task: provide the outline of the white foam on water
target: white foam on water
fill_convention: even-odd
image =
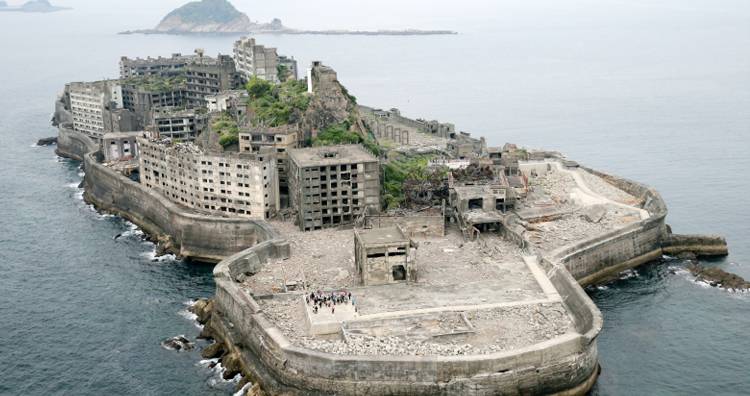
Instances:
[[[199,363],[201,366],[208,367],[210,364],[219,362],[219,358],[213,358],[211,359],[204,359],[199,361]]]
[[[620,275],[619,279],[623,280],[628,279],[635,278],[640,276],[636,271],[632,269],[628,269],[628,270],[623,271]]]
[[[196,321],[198,317],[195,313],[191,312],[186,309],[185,309],[178,311],[178,314],[184,318],[192,321]]]
[[[249,382],[248,382],[239,390],[232,395],[235,396],[244,396],[247,391],[253,384]]]
[[[609,288],[608,286],[604,285],[600,285],[596,286],[596,289],[599,290],[608,290]]]
[[[74,182],[66,185],[67,187],[75,189],[79,189],[80,182]]]

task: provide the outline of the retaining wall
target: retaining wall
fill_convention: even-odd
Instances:
[[[98,144],[87,136],[79,132],[74,131],[69,124],[64,124],[58,127],[59,132],[58,136],[57,145],[55,152],[62,157],[71,158],[76,160],[83,161],[85,154],[94,151],[98,150]]]
[[[587,168],[583,168],[602,178],[639,199],[642,208],[649,212],[649,217],[617,230],[569,245],[550,254],[547,259],[552,263],[564,265],[573,277],[583,286],[602,280],[622,271],[659,258],[662,253],[662,243],[668,236],[665,220],[667,213],[666,205],[658,192],[652,188],[636,182]]]
[[[176,253],[181,256],[209,262],[218,262],[229,254],[240,251],[269,238],[271,228],[264,222],[245,219],[219,217],[200,214],[179,206],[157,193],[97,162],[95,157],[96,152],[84,154],[85,178],[85,199],[101,209],[119,214],[136,224],[150,234],[160,239],[165,238],[170,241]]]
[[[267,318],[261,307],[247,291],[240,288],[236,281],[247,272],[258,272],[257,262],[263,264],[270,258],[283,258],[289,254],[288,245],[277,239],[273,239],[230,257],[218,264],[213,271],[216,282],[215,308],[211,327],[220,333],[218,337],[233,345],[242,345],[242,355],[255,380],[260,382],[263,388],[271,393],[364,395],[375,394],[406,395],[548,394],[569,391],[573,394],[583,394],[590,388],[598,374],[596,338],[601,329],[602,321],[600,312],[564,268],[552,273],[551,279],[572,314],[578,334],[569,334],[541,343],[509,352],[484,355],[443,357],[389,356],[345,356],[314,351],[293,345]]]

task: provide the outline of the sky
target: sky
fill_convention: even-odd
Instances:
[[[461,1],[449,0],[276,0],[260,2],[256,0],[233,0],[235,7],[255,21],[269,21],[273,18],[279,18],[289,27],[304,29],[392,29],[407,28],[469,30],[534,25],[554,27],[565,26],[576,26],[621,20],[637,24],[639,20],[646,24],[655,17],[673,13],[676,17],[698,20],[706,17],[710,21],[712,14],[724,18],[730,15],[746,19],[750,14],[750,0],[718,0],[707,14],[706,8],[694,6],[706,2],[702,0],[468,0]],[[154,27],[163,16],[173,9],[185,4],[186,0],[52,0],[53,4],[70,7],[96,15],[117,13],[133,18],[128,20],[131,29]],[[9,4],[20,4],[22,0],[9,0]]]

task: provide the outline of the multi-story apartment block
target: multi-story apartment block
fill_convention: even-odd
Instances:
[[[92,82],[76,82],[66,85],[67,96],[69,100],[72,119],[72,126],[74,130],[85,134],[95,140],[100,141],[105,132],[134,131],[137,126],[132,113],[123,108],[123,99],[122,88],[117,80]]]
[[[200,57],[197,55],[189,55],[185,56],[179,53],[174,53],[170,58],[160,57],[155,58],[149,57],[144,59],[140,58],[131,59],[124,56],[120,58],[120,78],[124,79],[142,76],[156,76],[175,75],[181,73],[187,65],[195,62]]]
[[[162,108],[151,111],[151,118],[149,124],[149,128],[153,133],[155,138],[169,138],[182,141],[193,141],[201,132],[207,128],[208,122],[208,114],[204,111],[197,109],[187,109],[183,110],[168,108]]]
[[[145,138],[138,138],[139,151],[140,179],[141,184],[153,189],[172,201],[190,208],[208,213],[231,216],[241,216],[256,219],[266,219],[273,215],[279,208],[276,168],[272,159],[261,160],[256,156],[248,154],[213,155],[204,152],[192,143],[174,143],[168,140],[159,141]]]
[[[241,153],[250,153],[265,154],[272,153],[276,158],[276,165],[278,169],[280,195],[285,197],[289,195],[288,182],[288,156],[289,150],[296,148],[298,141],[297,132],[296,128],[289,126],[266,128],[254,128],[248,131],[241,131],[239,135],[239,149]]]
[[[279,82],[277,67],[279,63],[279,59],[276,48],[267,48],[256,43],[254,38],[244,37],[234,43],[234,61],[243,83],[248,81],[254,76],[267,81],[274,82]]]
[[[291,206],[296,210],[300,229],[306,231],[315,230],[351,223],[368,207],[377,213],[380,209],[379,160],[359,145],[331,146],[295,149],[289,150],[289,186]]]
[[[191,107],[206,106],[206,96],[218,94],[219,92],[234,89],[239,85],[239,80],[232,57],[225,55],[220,55],[216,58],[201,57],[197,62],[189,64],[185,69],[185,73],[187,84],[186,95],[187,93],[187,105]]]

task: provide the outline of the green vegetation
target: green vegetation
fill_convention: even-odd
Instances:
[[[383,167],[383,173],[384,181],[383,185],[384,197],[384,203],[387,209],[398,208],[405,201],[404,188],[404,183],[408,180],[424,181],[436,177],[435,171],[428,170],[428,163],[433,155],[401,155],[400,157],[389,160]],[[438,177],[444,176],[445,170],[440,170]]]
[[[228,112],[224,112],[214,120],[211,126],[211,130],[219,134],[220,136],[219,143],[224,147],[239,143],[239,128],[237,123]]]
[[[377,142],[369,136],[364,137],[360,134],[350,130],[350,124],[348,120],[341,123],[329,126],[319,133],[316,138],[312,141],[312,146],[323,146],[345,144],[361,144],[375,156],[379,156],[384,153],[383,149],[379,146]]]
[[[274,127],[297,122],[308,107],[310,99],[307,94],[305,81],[289,80],[279,84],[273,84],[254,76],[245,86],[249,94],[249,105],[255,116],[254,123]]]
[[[209,23],[224,23],[229,22],[243,15],[227,0],[202,0],[188,3],[174,10],[165,16],[164,20],[175,16],[180,18],[185,22],[202,24]]]
[[[180,87],[186,85],[186,79],[185,75],[178,75],[169,77],[161,76],[144,76],[132,77],[125,80],[124,84],[138,87],[151,92],[166,92],[178,89]]]
[[[277,75],[279,80],[283,82],[284,81],[285,81],[291,76],[291,72],[288,67],[282,64],[278,64],[277,67]]]

